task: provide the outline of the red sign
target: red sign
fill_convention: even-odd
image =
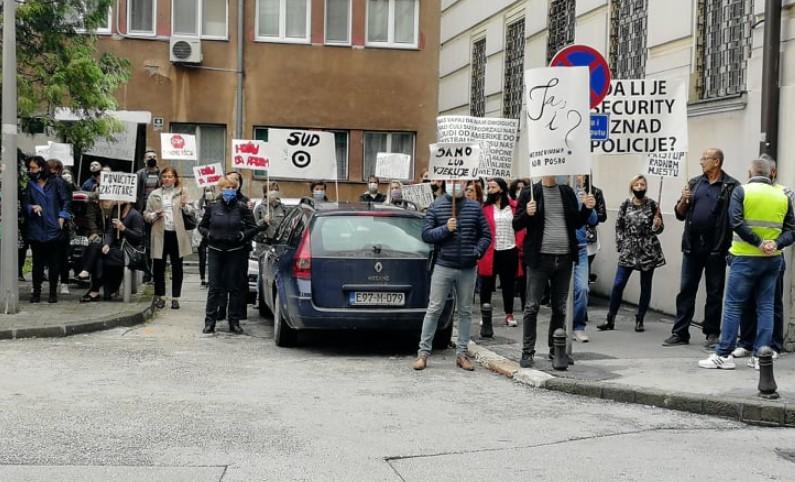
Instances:
[[[267,170],[270,166],[270,158],[265,153],[262,141],[233,140],[233,149],[234,153],[232,160],[233,167],[243,169]]]
[[[183,149],[185,145],[185,141],[183,137],[179,135],[173,135],[171,138],[171,145],[176,149]]]
[[[596,50],[589,46],[585,45],[571,45],[564,48],[557,53],[551,61],[550,66],[554,67],[569,66],[584,66],[589,68],[590,76],[590,106],[592,109],[599,105],[607,95],[609,90],[611,79],[611,72],[608,64],[604,57]]]

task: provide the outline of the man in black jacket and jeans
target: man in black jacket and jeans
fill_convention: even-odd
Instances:
[[[700,160],[703,174],[690,180],[683,189],[682,195],[675,206],[676,219],[685,221],[682,242],[683,258],[679,293],[676,300],[677,312],[671,336],[663,342],[663,346],[689,345],[689,326],[693,318],[698,288],[703,271],[705,276],[707,295],[702,331],[706,337],[704,347],[713,348],[717,344],[720,333],[727,253],[732,241],[732,232],[729,226],[728,213],[732,192],[741,183],[721,170],[725,156],[720,149],[712,148],[705,150]]]
[[[593,194],[585,195],[580,209],[574,190],[569,186],[557,184],[554,176],[542,177],[542,182],[524,189],[521,193],[513,223],[514,230],[527,229],[524,247],[524,259],[527,266],[527,301],[523,318],[523,344],[520,366],[524,368],[533,367],[537,327],[537,317],[545,287],[551,282],[551,299],[552,315],[549,328],[548,343],[551,355],[552,335],[556,329],[564,327],[566,305],[573,266],[577,261],[578,248],[576,230],[585,225],[596,203]]]

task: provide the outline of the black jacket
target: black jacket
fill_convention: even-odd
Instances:
[[[206,206],[204,215],[198,227],[201,234],[207,238],[209,248],[221,251],[233,251],[241,249],[250,249],[250,242],[259,230],[254,220],[251,210],[243,203],[238,200],[229,205],[221,200]]]
[[[513,222],[513,227],[516,232],[526,227],[527,233],[524,243],[524,261],[527,266],[534,267],[538,265],[539,257],[543,239],[544,225],[544,208],[543,189],[540,182],[532,186],[534,199],[537,205],[537,210],[534,216],[528,216],[526,210],[527,205],[531,198],[529,187],[525,188],[520,195],[515,216]],[[576,230],[585,225],[592,211],[584,205],[580,208],[575,192],[571,187],[564,185],[558,185],[561,195],[564,209],[564,213],[570,246],[569,251],[576,263],[578,259],[578,246]]]
[[[738,180],[721,171],[721,180],[723,184],[714,213],[714,226],[712,230],[715,234],[709,254],[726,256],[732,241],[732,233],[729,223],[728,211],[733,190],[741,184]],[[675,215],[677,219],[685,221],[681,246],[683,253],[689,254],[693,253],[694,235],[692,227],[692,216],[695,202],[690,202],[684,217],[674,208]],[[688,186],[693,196],[700,186],[708,183],[707,177],[703,174],[689,180]]]
[[[377,193],[374,197],[369,194],[371,193],[367,192],[361,195],[359,201],[365,203],[382,203],[386,202],[386,195],[382,193]]]

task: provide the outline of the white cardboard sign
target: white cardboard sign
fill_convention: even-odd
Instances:
[[[269,174],[271,178],[304,180],[333,180],[337,178],[337,165],[334,133],[321,131],[310,131],[291,129],[276,129],[270,128],[268,132],[268,142],[264,144],[265,153],[269,160]]]
[[[270,166],[270,159],[266,152],[266,143],[263,141],[247,140],[232,140],[232,165],[233,169],[261,170],[268,170]]]
[[[420,184],[404,185],[401,190],[403,200],[413,203],[420,210],[427,208],[434,202],[433,192],[430,183],[422,183]]]
[[[161,133],[161,157],[165,160],[197,160],[196,139],[194,135],[185,134]]]
[[[98,191],[100,200],[106,200],[126,202],[136,202],[137,198],[137,174],[133,173],[116,172],[102,171],[98,187]]]
[[[46,159],[56,159],[61,161],[64,166],[73,166],[74,164],[73,148],[72,144],[64,143],[56,143],[49,140],[47,145],[43,145],[35,146],[36,155],[42,156]]]
[[[478,170],[480,177],[501,177],[507,179],[513,177],[512,171],[513,155],[518,136],[518,120],[514,119],[472,117],[468,116],[439,116],[437,120],[437,138],[439,142],[478,143],[481,148],[481,163]]]
[[[406,154],[396,153],[377,153],[375,176],[382,180],[398,180],[405,181],[410,179],[411,161],[411,156]]]
[[[687,84],[684,80],[648,79],[646,80],[612,80],[608,95],[594,112],[609,114],[608,140],[591,142],[593,153],[606,154],[625,154],[671,152],[688,152]]]
[[[87,150],[85,154],[104,158],[130,161],[134,161],[135,158],[138,124],[134,122],[124,122],[124,127],[122,131],[113,134],[111,139],[98,138],[91,149]]]
[[[478,178],[478,169],[481,158],[481,149],[478,144],[466,143],[438,143],[430,145],[429,179],[434,180],[466,180]]]
[[[530,165],[530,173],[531,177],[590,174],[591,169],[590,134],[590,91],[589,72],[587,67],[549,67],[526,70],[525,75],[526,118],[528,134],[528,153]]]
[[[651,176],[678,177],[685,171],[686,156],[684,152],[662,152],[649,154],[648,153],[646,174]]]
[[[221,163],[214,163],[214,164],[195,166],[193,168],[194,178],[199,188],[216,185],[224,176],[224,170]]]

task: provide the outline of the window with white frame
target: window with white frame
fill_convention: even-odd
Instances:
[[[156,8],[157,0],[129,0],[127,7],[127,17],[128,33],[135,35],[155,35],[156,31]]]
[[[210,39],[227,39],[227,0],[172,0],[172,33],[176,36],[198,37]]]
[[[368,0],[367,7],[367,19],[366,23],[367,31],[367,45],[376,47],[411,48],[416,48],[418,44],[419,16],[419,0]]]
[[[333,44],[350,45],[351,17],[351,0],[326,0],[325,11],[325,40],[327,44]]]
[[[219,163],[225,164],[226,156],[226,125],[182,123],[171,123],[171,133],[189,134],[196,136],[197,153],[197,161],[175,160],[169,160],[170,164],[175,168],[181,177],[193,177],[193,167],[197,165],[203,165],[221,162]]]
[[[310,21],[311,5],[310,0],[257,0],[256,9],[256,39],[260,41],[267,41],[297,43],[310,43]]]
[[[413,174],[415,147],[415,140],[416,134],[412,132],[365,132],[363,137],[364,153],[364,163],[363,176],[362,180],[367,180],[370,176],[375,175],[377,156],[379,152],[408,154],[411,158],[411,178],[413,178]]]
[[[748,69],[747,62],[751,54],[752,46],[753,0],[700,0],[697,4],[697,91],[700,99],[713,99],[742,94],[747,89],[746,85]]]
[[[337,179],[341,181],[347,180],[348,176],[349,137],[349,131],[345,130],[327,130],[334,134],[335,140],[337,167]],[[256,127],[254,130],[254,139],[268,142],[268,136],[269,128],[265,127]],[[266,177],[266,171],[254,170],[254,178],[263,179]]]
[[[67,21],[73,24],[76,32],[81,33],[85,33],[89,32],[86,28],[84,20],[87,15],[98,13],[96,10],[96,0],[85,0],[81,10],[67,14]],[[98,24],[92,29],[91,28],[90,33],[102,34],[111,34],[112,8],[108,6],[107,11]]]

